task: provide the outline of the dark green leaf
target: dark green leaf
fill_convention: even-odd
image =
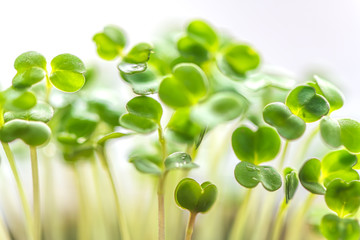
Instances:
[[[186,209],[193,213],[204,212],[208,211],[215,202],[217,195],[217,187],[209,182],[205,182],[200,185],[194,180],[189,178],[184,178],[186,179],[181,180],[177,186],[175,190],[175,200],[178,206],[182,208]]]
[[[299,172],[299,177],[300,181],[304,188],[311,192],[315,194],[324,195],[326,190],[322,184],[319,182],[321,182],[320,178],[321,172],[321,164],[320,160],[313,158],[304,163],[302,167]]]
[[[330,106],[326,99],[322,96],[316,93],[316,89],[312,87],[303,85],[305,86],[299,86],[292,90],[287,97],[286,101],[286,105],[288,106],[292,113],[301,118],[306,122],[313,122],[318,120],[329,113]]]
[[[125,128],[130,129],[136,132],[146,134],[146,133],[150,133],[158,129],[158,124],[152,120],[142,117],[132,114],[128,113],[121,116],[120,121],[121,126]]]
[[[288,204],[288,203],[293,197],[297,189],[299,182],[299,180],[295,171],[295,170],[288,167],[289,168],[285,168],[284,170],[285,194],[286,203]]]
[[[340,90],[338,88],[328,81],[320,77],[315,75],[314,79],[319,88],[321,92],[319,94],[323,95],[326,98],[330,105],[330,112],[339,109],[343,106],[344,102],[344,97]]]
[[[247,188],[253,188],[257,186],[260,181],[264,188],[269,191],[276,191],[281,187],[282,183],[280,174],[272,167],[268,166],[257,166],[251,163],[247,162],[240,162],[235,169],[235,177],[239,184]]]

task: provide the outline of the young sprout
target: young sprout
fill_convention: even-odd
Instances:
[[[189,211],[190,213],[189,220],[185,236],[185,240],[191,240],[196,217],[198,213],[204,213],[208,211],[212,206],[215,202],[217,197],[217,189],[215,185],[209,182],[205,182],[200,185],[194,180],[189,178],[185,178],[179,182],[175,190],[175,200],[178,206]]]
[[[21,54],[15,61],[14,66],[17,71],[17,73],[13,79],[13,87],[18,88],[28,88],[46,78],[46,99],[47,103],[52,85],[58,89],[65,92],[75,92],[81,89],[85,83],[85,79],[84,75],[86,70],[84,63],[80,59],[73,55],[69,54],[61,54],[52,59],[51,64],[52,71],[49,77],[46,67],[46,58],[39,53],[32,51]]]
[[[190,22],[186,29],[186,34],[178,40],[177,44],[177,48],[182,57],[192,62],[200,64],[211,59],[213,57],[213,53],[218,49],[219,41],[217,34],[213,28],[207,23],[201,20],[195,20]]]
[[[325,195],[325,201],[328,207],[332,210],[337,213],[338,216],[332,214],[328,214],[323,217],[320,225],[320,229],[323,235],[328,239],[359,239],[360,235],[360,228],[357,219],[351,219],[347,218],[354,215],[358,210],[360,206],[360,182],[356,180],[348,182],[338,178],[330,182],[327,188]]]
[[[206,95],[208,88],[208,81],[206,76],[202,69],[194,64],[188,63],[182,63],[177,65],[173,68],[173,72],[171,76],[163,79],[159,87],[159,95],[161,100],[167,105],[173,108],[187,107],[191,106],[195,104]]]
[[[263,114],[264,121],[270,125],[276,128],[278,133],[283,137],[288,140],[294,140],[302,136],[305,131],[306,123],[299,117],[293,114],[290,110],[285,104],[281,103],[272,103],[267,105],[264,109]]]
[[[324,117],[320,123],[320,130],[322,138],[328,145],[335,148],[339,147],[343,145],[348,151],[355,153],[360,153],[360,123],[352,119],[335,119],[328,117]]]
[[[112,60],[116,58],[122,54],[122,50],[126,45],[126,40],[127,42],[125,35],[122,30],[118,27],[114,25],[109,25],[104,27],[103,32],[98,33],[94,35],[93,40],[96,44],[97,48],[97,52],[101,58],[105,59],[106,60]]]
[[[337,150],[329,153],[325,156],[321,162],[317,159],[313,158],[305,162],[299,172],[299,177],[300,181],[304,188],[314,194],[324,195],[326,191],[327,185],[336,178],[340,178],[346,181],[359,180],[359,175],[357,171],[353,169],[357,162],[357,157],[345,150]]]

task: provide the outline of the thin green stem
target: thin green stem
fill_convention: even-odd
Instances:
[[[284,199],[281,204],[277,213],[277,215],[275,219],[275,223],[273,229],[272,240],[277,240],[281,239],[282,228],[284,220],[284,218],[286,214],[287,207],[286,200]]]
[[[74,171],[76,180],[78,196],[78,203],[79,207],[78,218],[78,232],[77,239],[80,240],[87,240],[89,239],[88,220],[86,212],[87,210],[87,204],[84,187],[81,182],[82,177],[80,171],[79,166],[75,165],[74,166]]]
[[[49,104],[50,104],[50,95],[52,87],[48,74],[47,72],[46,75],[46,89],[45,102]]]
[[[310,145],[316,136],[319,132],[320,131],[320,127],[318,126],[316,126],[309,135],[308,135],[301,148],[301,151],[299,151],[299,156],[297,160],[297,163],[303,162],[307,152],[310,146]]]
[[[248,205],[251,197],[252,189],[248,189],[246,195],[245,195],[241,205],[239,208],[237,214],[236,212],[236,217],[232,227],[229,239],[232,240],[237,240],[242,239],[242,233],[245,223],[246,219],[248,218],[249,210]]]
[[[196,212],[190,212],[189,220],[188,223],[186,231],[185,240],[191,240],[192,238],[193,231],[194,227],[195,221],[197,214]]]
[[[118,192],[116,188],[115,179],[111,170],[109,166],[109,164],[105,151],[105,147],[101,146],[100,145],[97,149],[97,153],[101,161],[107,175],[110,181],[111,187],[114,197],[117,214],[121,237],[122,240],[129,240],[131,239],[129,231],[127,224],[126,219],[120,205],[120,200]]]
[[[304,224],[304,221],[306,214],[310,208],[312,204],[315,199],[316,195],[311,193],[310,194],[307,198],[303,206],[296,212],[294,217],[292,219],[294,220],[288,225],[291,226],[287,234],[285,239],[291,239],[295,240],[300,239],[300,236],[302,236],[302,228]]]
[[[159,177],[158,188],[157,192],[158,200],[158,239],[161,240],[165,240],[165,209],[164,204],[165,206],[164,199],[164,189],[166,177],[167,175],[167,171],[164,171]],[[160,124],[159,123],[158,132],[159,141],[161,148],[162,168],[164,168],[164,162],[167,156],[166,141],[164,135],[163,130]]]
[[[40,193],[39,174],[38,163],[37,152],[36,147],[30,146],[31,164],[32,171],[33,187],[33,201],[34,207],[33,205],[34,211],[34,220],[35,238],[36,240],[40,240],[41,238],[41,219],[40,198]]]
[[[18,172],[16,167],[15,160],[8,143],[2,142],[2,145],[11,168],[17,187],[20,197],[21,202],[25,215],[26,222],[29,240],[35,240],[32,215],[31,212],[29,204],[27,201],[23,186]]]
[[[285,143],[282,153],[279,164],[279,169],[280,171],[283,167],[286,159],[286,155],[288,150],[289,144],[289,140],[286,140]]]

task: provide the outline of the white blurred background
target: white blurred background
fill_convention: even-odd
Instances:
[[[0,83],[3,88],[7,86],[14,75],[13,62],[16,57],[23,52],[31,50],[40,52],[50,59],[60,53],[67,52],[74,54],[87,61],[91,60],[102,61],[96,55],[94,44],[91,39],[94,33],[102,30],[103,26],[110,23],[119,25],[126,31],[132,43],[143,41],[151,41],[158,30],[165,26],[171,25],[182,26],[192,18],[202,18],[211,22],[215,27],[223,29],[229,32],[239,39],[247,41],[260,51],[265,62],[282,67],[294,73],[300,81],[305,79],[306,74],[315,69],[324,72],[342,88],[347,99],[346,104],[339,115],[360,119],[360,112],[357,107],[360,102],[360,74],[359,70],[360,56],[360,2],[356,0],[318,0],[314,1],[294,0],[224,0],[220,1],[206,0],[184,0],[180,1],[158,0],[145,1],[129,0],[95,0],[66,0],[60,1],[38,0],[24,1],[12,0],[1,0],[0,5]]]

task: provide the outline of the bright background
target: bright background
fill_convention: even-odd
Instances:
[[[92,59],[101,62],[95,52],[95,47],[91,39],[94,33],[102,30],[103,26],[110,23],[119,25],[126,31],[132,43],[152,40],[158,30],[169,25],[183,26],[192,18],[203,18],[211,22],[215,27],[226,30],[240,40],[247,41],[260,51],[265,62],[282,67],[294,73],[300,81],[306,80],[305,76],[314,69],[325,73],[343,89],[347,99],[346,104],[339,115],[350,117],[360,120],[360,111],[358,111],[360,82],[359,64],[360,60],[360,2],[356,0],[290,0],[187,0],[178,1],[162,0],[141,1],[131,0],[69,0],[56,1],[42,0],[21,1],[13,0],[1,0],[0,5],[0,85],[6,87],[14,75],[13,62],[17,56],[23,52],[31,50],[40,52],[50,59],[58,54],[66,52],[74,54],[87,61]]]

